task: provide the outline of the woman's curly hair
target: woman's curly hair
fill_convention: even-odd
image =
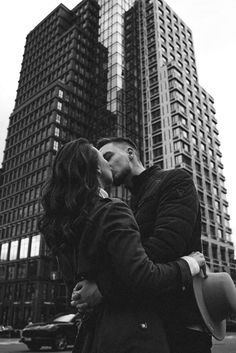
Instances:
[[[38,228],[44,236],[47,244],[53,253],[57,253],[59,247],[67,245],[72,246],[78,244],[80,235],[85,225],[89,211],[93,204],[94,199],[98,197],[99,187],[99,182],[97,177],[98,161],[98,156],[96,151],[87,139],[80,138],[65,144],[58,152],[53,163],[51,174],[43,187],[41,200],[44,211],[43,215],[39,221]]]

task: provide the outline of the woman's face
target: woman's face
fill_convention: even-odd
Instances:
[[[101,181],[104,186],[108,186],[112,184],[113,182],[113,178],[111,169],[109,164],[105,158],[104,160],[104,158],[100,151],[93,147],[97,152],[98,156],[98,167],[100,171],[100,177]]]

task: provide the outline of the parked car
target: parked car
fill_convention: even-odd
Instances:
[[[0,325],[0,337],[3,338],[15,338],[20,336],[20,330],[16,329],[15,329],[11,326],[7,325],[9,326]]]
[[[236,319],[228,319],[226,322],[226,328],[227,332],[236,332]]]
[[[28,349],[31,351],[35,351],[39,350],[43,346],[50,346],[54,350],[58,351],[62,351],[66,349],[68,345],[73,345],[78,329],[77,327],[78,321],[75,314],[71,313],[66,313],[64,314],[60,314],[54,317],[51,321],[47,322],[32,323],[28,324],[23,330],[22,329],[20,342],[22,342],[27,345]]]

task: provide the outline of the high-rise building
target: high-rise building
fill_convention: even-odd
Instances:
[[[199,84],[193,41],[192,31],[176,13],[162,0],[113,1],[99,0],[101,7],[101,41],[108,49],[108,66],[110,70],[108,78],[108,100],[110,109],[121,116],[118,126],[117,133],[133,138],[138,144],[146,167],[157,163],[164,169],[180,167],[184,168],[191,173],[198,190],[202,212],[202,245],[209,266],[215,271],[228,271],[236,281],[236,269],[234,259],[234,249],[231,237],[231,229],[229,223],[228,205],[221,158],[220,146],[213,97]],[[119,87],[113,86],[113,82],[119,82]]]
[[[138,145],[145,167],[155,163],[164,168],[184,168],[192,174],[200,197],[202,212],[202,241],[204,253],[211,269],[228,271],[236,281],[236,271],[226,195],[215,111],[213,98],[199,84],[191,30],[163,0],[83,0],[71,11],[61,4],[36,26],[27,36],[15,106],[10,120],[1,176],[0,247],[0,315],[2,323],[22,327],[30,317],[34,322],[66,309],[66,292],[56,263],[50,256],[37,229],[37,220],[41,210],[39,200],[40,190],[56,152],[61,144],[71,139],[83,136],[93,141],[100,136],[115,134],[132,138]],[[114,194],[127,198],[127,191],[116,189]]]
[[[139,0],[125,14],[124,23],[125,35],[125,47],[126,87],[132,87],[133,95],[141,97],[141,115],[138,120],[143,119],[144,153],[143,157],[145,166],[157,164],[166,169],[180,167],[189,171],[192,175],[200,198],[202,214],[202,240],[203,250],[209,266],[215,271],[228,271],[236,281],[236,275],[234,257],[234,248],[231,239],[231,229],[229,223],[228,204],[226,197],[225,178],[223,174],[223,169],[213,97],[199,84],[193,42],[193,38],[191,30],[177,14],[162,0]],[[139,75],[135,75],[137,65],[140,65]],[[124,96],[129,100],[125,90]],[[139,48],[139,57],[138,52],[135,48]]]
[[[11,324],[16,327],[21,327],[30,319],[36,321],[65,310],[67,304],[65,289],[58,273],[57,265],[48,255],[48,251],[37,229],[37,221],[41,208],[39,200],[40,190],[56,152],[63,142],[82,136],[87,137],[91,140],[97,140],[97,134],[105,133],[113,115],[106,111],[107,67],[107,49],[98,42],[99,14],[99,6],[95,0],[83,0],[71,11],[61,4],[36,26],[27,36],[14,110],[10,117],[1,175],[0,252],[0,310],[1,324]]]

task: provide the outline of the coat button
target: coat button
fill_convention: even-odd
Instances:
[[[147,325],[148,326],[146,322],[142,323],[140,323],[140,327],[143,329],[147,329]]]

